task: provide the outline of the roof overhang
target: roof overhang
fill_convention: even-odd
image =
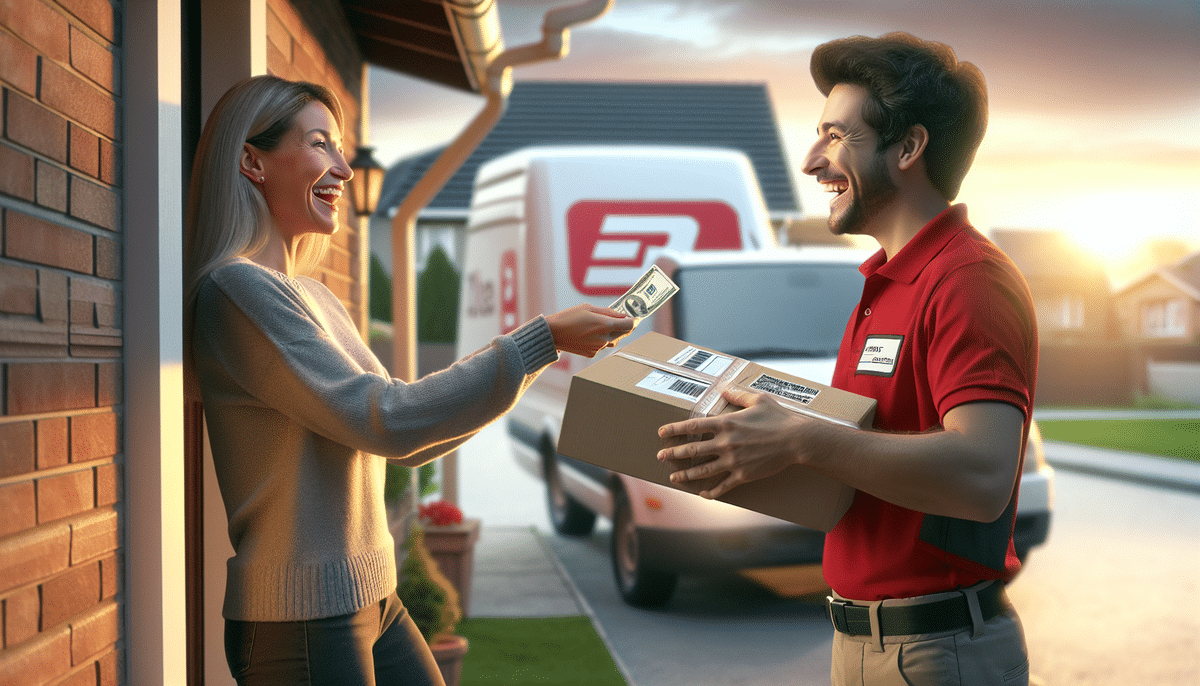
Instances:
[[[364,58],[368,63],[461,90],[478,92],[484,79],[489,62],[504,49],[496,0],[340,0]]]

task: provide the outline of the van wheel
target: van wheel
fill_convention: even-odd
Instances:
[[[551,522],[556,532],[561,535],[574,536],[586,536],[591,534],[595,526],[596,514],[586,508],[567,493],[563,485],[556,457],[552,454],[543,456],[544,478],[546,485],[548,511]]]
[[[641,545],[640,536],[634,521],[628,497],[622,489],[615,492],[615,508],[611,541],[611,560],[617,588],[625,602],[636,607],[655,607],[665,605],[674,593],[678,580],[678,574],[648,568],[641,557]]]

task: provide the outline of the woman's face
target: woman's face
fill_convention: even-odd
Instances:
[[[277,147],[270,151],[262,151],[247,144],[241,169],[261,190],[277,229],[286,240],[307,233],[334,234],[338,227],[338,205],[345,183],[354,176],[343,154],[341,132],[333,115],[323,103],[314,100],[298,113],[291,129],[285,134]]]

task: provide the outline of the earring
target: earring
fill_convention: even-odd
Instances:
[[[260,184],[265,182],[265,177],[261,176],[259,178],[259,182]]]

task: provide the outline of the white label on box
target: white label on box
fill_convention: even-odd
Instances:
[[[820,391],[797,383],[763,374],[748,386],[752,388],[807,405],[816,398]]]
[[[635,386],[658,393],[694,402],[709,388],[708,384],[674,374],[657,370],[653,370],[641,381]]]
[[[688,346],[671,358],[670,363],[698,371],[718,378],[729,366],[733,362],[733,358],[717,354],[691,346]]]

